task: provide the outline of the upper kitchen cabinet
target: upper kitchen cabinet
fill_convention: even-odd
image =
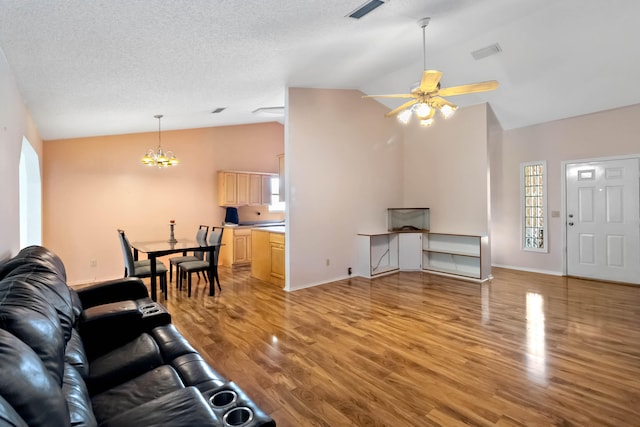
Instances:
[[[218,182],[219,206],[251,206],[266,205],[270,204],[271,186],[270,178],[276,174],[244,172],[218,171]]]
[[[237,173],[224,171],[218,171],[218,188],[219,202],[220,206],[238,206],[237,189]]]

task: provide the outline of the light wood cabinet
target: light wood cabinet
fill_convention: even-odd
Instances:
[[[251,229],[247,228],[234,228],[228,227],[224,230],[222,241],[223,245],[220,250],[219,260],[219,264],[226,266],[236,267],[250,264],[252,256],[251,233]]]
[[[266,229],[253,229],[251,239],[255,254],[251,263],[251,275],[260,280],[280,286],[284,286],[285,282],[285,234],[281,232],[273,232]]]
[[[218,171],[218,186],[219,204],[222,206],[237,206],[238,204],[237,199],[237,173],[224,171]]]
[[[240,206],[249,205],[250,183],[250,175],[246,173],[237,173],[237,204]]]
[[[271,196],[271,183],[270,178],[276,174],[264,173],[241,172],[227,171],[218,171],[218,184],[219,206],[248,206],[269,205]]]

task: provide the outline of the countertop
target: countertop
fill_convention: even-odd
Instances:
[[[285,234],[285,227],[286,226],[283,225],[279,226],[267,226],[254,227],[252,228],[256,231],[261,231],[273,233]]]
[[[257,222],[255,223],[241,223],[237,225],[227,224],[223,225],[224,228],[233,228],[246,229],[272,227],[276,226],[280,226],[284,228],[284,222]]]

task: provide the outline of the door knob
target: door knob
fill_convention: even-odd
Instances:
[[[568,224],[569,226],[573,226],[575,224],[573,222],[569,222]]]

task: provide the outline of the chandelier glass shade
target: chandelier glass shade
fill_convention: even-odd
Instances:
[[[155,115],[154,117],[158,119],[158,146],[156,150],[150,148],[142,158],[140,162],[144,165],[149,166],[154,166],[162,168],[179,165],[179,162],[173,151],[163,151],[161,144],[161,119],[164,115]]]

